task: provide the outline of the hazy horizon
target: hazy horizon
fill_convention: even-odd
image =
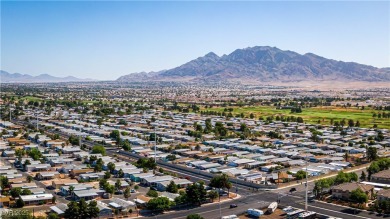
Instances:
[[[35,75],[48,74],[59,77],[73,76],[81,78],[90,78],[102,80],[114,80],[123,75],[138,72],[158,71],[173,68],[211,52],[221,55],[230,53],[237,49],[258,46],[269,46],[304,54],[309,52],[331,59],[380,67],[390,67],[390,35],[389,2],[30,2],[9,1],[1,3],[1,51],[1,70],[9,72]]]

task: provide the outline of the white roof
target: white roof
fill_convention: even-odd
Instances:
[[[39,194],[37,195],[28,195],[20,196],[20,197],[24,202],[29,201],[44,200],[48,200],[53,198],[53,195],[51,194]]]

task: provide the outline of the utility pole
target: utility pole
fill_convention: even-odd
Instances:
[[[156,160],[156,154],[157,142],[156,127],[154,127],[154,131],[155,137],[154,135],[155,139],[155,143],[154,152],[155,153],[154,156],[155,162],[157,165]]]
[[[36,119],[36,126],[37,132],[39,130],[38,125],[38,114],[37,112]]]
[[[9,120],[11,123],[11,111],[12,113],[11,108],[11,104],[9,107]]]
[[[219,208],[220,218],[222,218],[221,208],[221,204],[219,200]]]
[[[307,204],[308,206],[308,168],[307,155],[306,158],[306,178],[305,193],[305,211],[309,210],[306,208],[308,208]]]

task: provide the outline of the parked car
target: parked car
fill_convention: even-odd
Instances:
[[[136,190],[132,189],[129,191],[132,193],[136,193]]]
[[[291,193],[297,191],[295,187],[293,188],[291,188],[289,192]]]
[[[123,193],[123,191],[122,190],[118,190],[114,193],[118,195],[124,194]]]

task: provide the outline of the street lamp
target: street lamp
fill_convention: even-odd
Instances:
[[[156,161],[156,154],[157,142],[156,127],[154,127],[154,134],[155,140],[154,155],[154,159],[156,164],[157,164]]]
[[[219,208],[220,218],[222,218],[221,207],[221,203],[219,199]]]
[[[308,169],[307,154],[306,156],[306,160],[305,158],[306,162],[306,178],[305,193],[305,211],[307,211],[308,205],[307,207],[308,201],[308,172],[307,167]]]

